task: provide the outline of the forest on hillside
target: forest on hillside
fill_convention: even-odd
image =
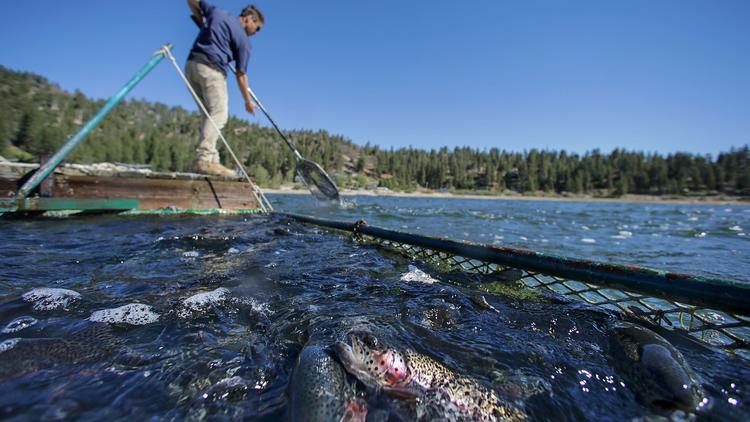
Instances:
[[[606,153],[596,150],[582,154],[533,149],[522,152],[511,152],[496,148],[481,150],[469,147],[441,148],[427,151],[413,148],[383,149],[369,144],[359,146],[343,136],[321,131],[291,131],[290,135],[303,155],[321,164],[341,187],[363,188],[386,187],[394,190],[439,189],[484,192],[536,192],[608,195],[637,194],[682,195],[724,194],[750,196],[750,149],[747,145],[722,152],[718,156],[677,153],[664,155],[619,149]],[[139,100],[127,100],[118,105],[74,152],[68,161],[81,163],[106,162],[149,164],[154,170],[175,171],[191,171],[200,125],[200,114],[180,108]],[[38,162],[40,157],[53,152],[104,105],[105,100],[92,100],[80,92],[67,92],[43,77],[29,72],[18,72],[0,66],[0,156],[21,161]],[[226,138],[251,175],[263,187],[276,187],[294,180],[295,157],[272,129],[231,116],[225,130]],[[223,162],[228,164],[231,160],[221,147]]]

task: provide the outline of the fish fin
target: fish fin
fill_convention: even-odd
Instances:
[[[340,419],[340,422],[364,422],[366,419],[368,411],[367,405],[365,401],[361,399],[357,398],[350,401],[347,405],[343,414]]]

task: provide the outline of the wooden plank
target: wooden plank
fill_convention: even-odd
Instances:
[[[96,198],[103,199],[126,198],[138,199],[141,209],[155,209],[171,207],[183,209],[258,209],[259,205],[252,195],[250,183],[230,180],[215,180],[205,177],[197,180],[84,176],[69,176],[56,174],[53,192],[56,198]]]
[[[7,198],[15,192],[17,188],[17,182],[13,180],[4,179],[0,178],[0,198]]]

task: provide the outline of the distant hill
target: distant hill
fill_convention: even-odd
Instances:
[[[468,147],[427,151],[410,148],[384,150],[370,145],[360,146],[341,136],[322,131],[292,131],[291,135],[303,155],[321,164],[342,187],[385,187],[396,190],[439,189],[488,192],[532,192],[619,195],[628,193],[645,194],[717,194],[750,195],[750,151],[747,145],[721,154],[717,157],[680,153],[665,156],[618,150],[605,154],[595,150],[582,155],[556,151],[505,152],[495,148],[482,151]],[[158,170],[189,171],[194,158],[201,118],[198,113],[162,104],[136,100],[127,100],[118,105],[74,152],[68,161],[85,163],[102,161],[147,164]],[[88,99],[82,92],[67,92],[45,78],[34,73],[13,71],[0,65],[0,155],[23,161],[38,161],[38,157],[53,152],[86,121],[102,107],[105,101]],[[234,151],[246,165],[249,172],[261,186],[278,186],[292,181],[295,162],[292,154],[273,130],[231,116],[224,133]],[[230,163],[226,152],[221,148],[223,162]]]

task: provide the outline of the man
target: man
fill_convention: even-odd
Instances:
[[[193,19],[200,28],[200,32],[194,43],[185,68],[187,78],[219,129],[224,127],[228,118],[228,98],[226,77],[226,70],[230,63],[234,61],[237,84],[244,99],[247,112],[254,114],[255,106],[248,91],[247,68],[250,55],[250,43],[248,38],[258,32],[264,24],[264,17],[255,6],[249,5],[242,10],[239,17],[231,15],[227,12],[210,4],[205,0],[187,0]],[[195,165],[197,171],[206,174],[222,176],[234,176],[235,172],[221,165],[216,147],[219,135],[207,117],[203,122]]]

